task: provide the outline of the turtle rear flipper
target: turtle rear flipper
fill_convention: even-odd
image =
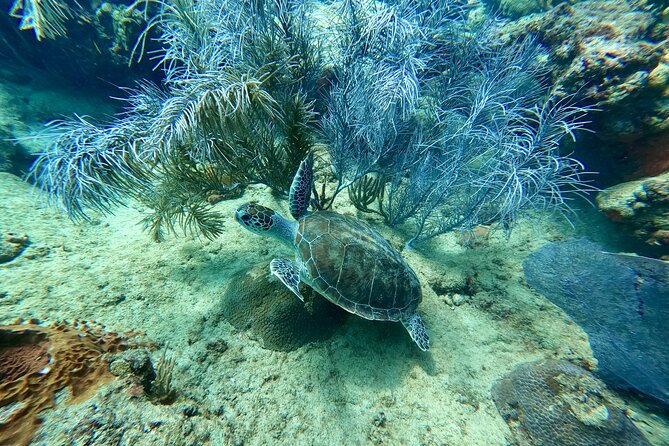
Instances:
[[[313,181],[313,153],[310,153],[301,163],[291,185],[289,196],[289,204],[291,215],[297,220],[305,216],[309,207]]]
[[[273,259],[270,264],[271,273],[280,279],[282,283],[288,287],[301,301],[305,301],[299,290],[299,285],[300,279],[299,272],[292,261],[285,259]]]
[[[411,337],[421,350],[425,351],[429,350],[430,342],[428,334],[425,326],[420,315],[416,311],[407,318],[401,321],[403,325],[409,333]]]

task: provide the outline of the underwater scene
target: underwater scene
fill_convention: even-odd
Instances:
[[[571,446],[669,445],[669,0],[0,0],[0,446],[240,446],[244,445]]]

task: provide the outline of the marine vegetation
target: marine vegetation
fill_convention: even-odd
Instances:
[[[387,225],[404,228],[412,244],[451,230],[468,230],[479,224],[497,223],[508,230],[523,211],[534,207],[567,210],[570,194],[588,191],[579,161],[560,153],[560,140],[582,127],[586,110],[571,103],[568,97],[550,88],[541,47],[531,38],[501,46],[493,20],[468,20],[469,9],[457,0],[376,2],[369,0],[347,0],[331,5],[291,0],[199,0],[152,0],[159,9],[135,47],[135,58],[152,57],[165,74],[161,85],[142,82],[128,90],[126,111],[110,124],[101,125],[82,117],[50,124],[45,134],[46,148],[29,175],[75,219],[88,219],[91,210],[107,213],[133,197],[151,209],[144,222],[158,241],[178,228],[211,238],[220,234],[223,217],[210,207],[209,193],[262,182],[278,195],[286,197],[292,176],[307,153],[316,152],[319,184],[314,187],[314,207],[327,210],[344,189],[359,210],[381,214]],[[144,54],[148,34],[159,29],[161,51]]]
[[[12,5],[9,12],[10,16],[16,18],[20,19],[19,29],[24,30],[32,30],[39,41],[45,38],[52,39],[64,36],[67,34],[66,22],[76,15],[67,3],[56,0],[15,0]]]
[[[173,402],[176,396],[176,392],[172,384],[172,378],[176,359],[175,355],[167,356],[168,346],[166,346],[155,369],[155,379],[152,381],[149,394],[153,400],[159,403],[166,404]]]

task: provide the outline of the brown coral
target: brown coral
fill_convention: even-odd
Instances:
[[[225,319],[239,329],[248,329],[261,339],[264,348],[280,351],[292,351],[308,343],[328,339],[347,317],[347,313],[306,287],[303,292],[306,302],[302,302],[286,287],[270,275],[266,264],[261,264],[238,272],[230,278],[230,284],[221,301],[221,312]]]
[[[70,391],[70,402],[82,401],[98,386],[113,378],[103,357],[104,353],[121,351],[128,347],[125,338],[115,334],[106,332],[97,324],[75,321],[71,323],[63,321],[47,326],[41,325],[35,319],[22,323],[0,326],[0,444],[27,445],[40,424],[39,413],[54,406],[55,393],[66,388]]]
[[[507,422],[515,435],[520,446],[532,445],[555,446],[649,446],[650,444],[621,409],[612,403],[610,395],[604,384],[586,370],[562,360],[542,360],[520,365],[493,386],[492,395],[498,410]]]

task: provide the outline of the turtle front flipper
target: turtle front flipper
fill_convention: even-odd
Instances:
[[[300,279],[299,272],[292,261],[288,259],[273,259],[270,264],[271,273],[278,277],[284,285],[286,285],[301,301],[305,301],[299,290],[299,285]]]
[[[411,337],[422,351],[426,351],[429,350],[430,342],[428,334],[425,326],[420,315],[416,311],[407,318],[401,321],[403,325],[409,333]]]
[[[309,207],[313,181],[313,154],[310,152],[306,158],[301,163],[291,185],[289,195],[289,204],[291,215],[297,220],[305,216]]]

